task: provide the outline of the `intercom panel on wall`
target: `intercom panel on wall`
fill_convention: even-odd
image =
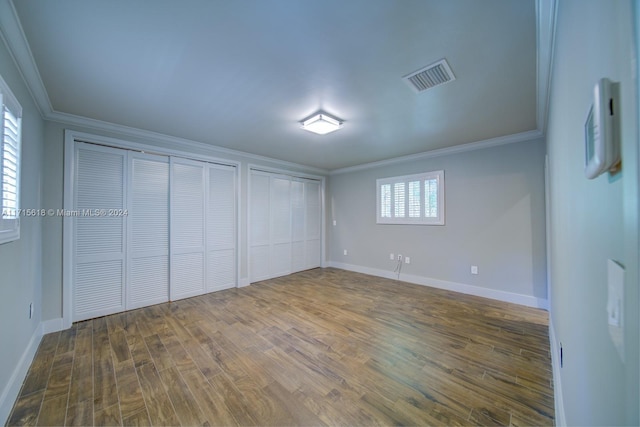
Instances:
[[[595,178],[606,171],[615,172],[619,170],[621,162],[620,156],[619,129],[619,84],[603,77],[596,84],[594,88],[594,101],[589,111],[585,124],[585,176],[590,179]]]

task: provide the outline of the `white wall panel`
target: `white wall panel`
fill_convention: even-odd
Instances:
[[[259,171],[251,171],[250,216],[250,280],[253,282],[321,266],[321,181],[293,177]]]

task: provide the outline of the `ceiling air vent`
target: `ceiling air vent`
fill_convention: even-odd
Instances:
[[[446,59],[442,59],[419,70],[403,77],[403,78],[415,92],[419,93],[436,86],[455,80],[455,77]]]

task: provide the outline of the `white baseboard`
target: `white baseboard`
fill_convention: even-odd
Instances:
[[[6,424],[15,401],[18,396],[24,381],[42,338],[43,334],[42,322],[36,328],[28,344],[12,374],[8,382],[5,386],[0,397],[0,420],[2,425]]]
[[[538,308],[548,310],[548,304],[546,299],[476,286],[467,284],[452,282],[420,276],[405,274],[400,274],[400,280],[411,283],[421,285],[477,296],[513,303],[530,307]],[[328,266],[375,276],[393,279],[397,279],[396,273],[390,271],[355,265],[336,262],[329,262]]]
[[[240,288],[245,287],[250,285],[250,281],[249,278],[243,278],[239,280],[238,283],[237,287]]]
[[[555,426],[567,426],[564,407],[562,390],[560,369],[561,369],[559,357],[560,351],[557,339],[556,338],[555,329],[552,317],[550,312],[549,319],[549,335],[552,366],[553,382],[554,399],[555,413]]]
[[[52,319],[45,321],[41,322],[43,335],[54,332],[63,331],[61,330],[68,329],[64,327],[63,318],[55,318],[57,319]]]

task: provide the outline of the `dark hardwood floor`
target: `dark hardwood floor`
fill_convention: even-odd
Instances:
[[[553,425],[554,404],[546,311],[334,269],[317,269],[252,285],[73,324],[72,329],[44,336],[7,424],[11,425],[422,425]]]

